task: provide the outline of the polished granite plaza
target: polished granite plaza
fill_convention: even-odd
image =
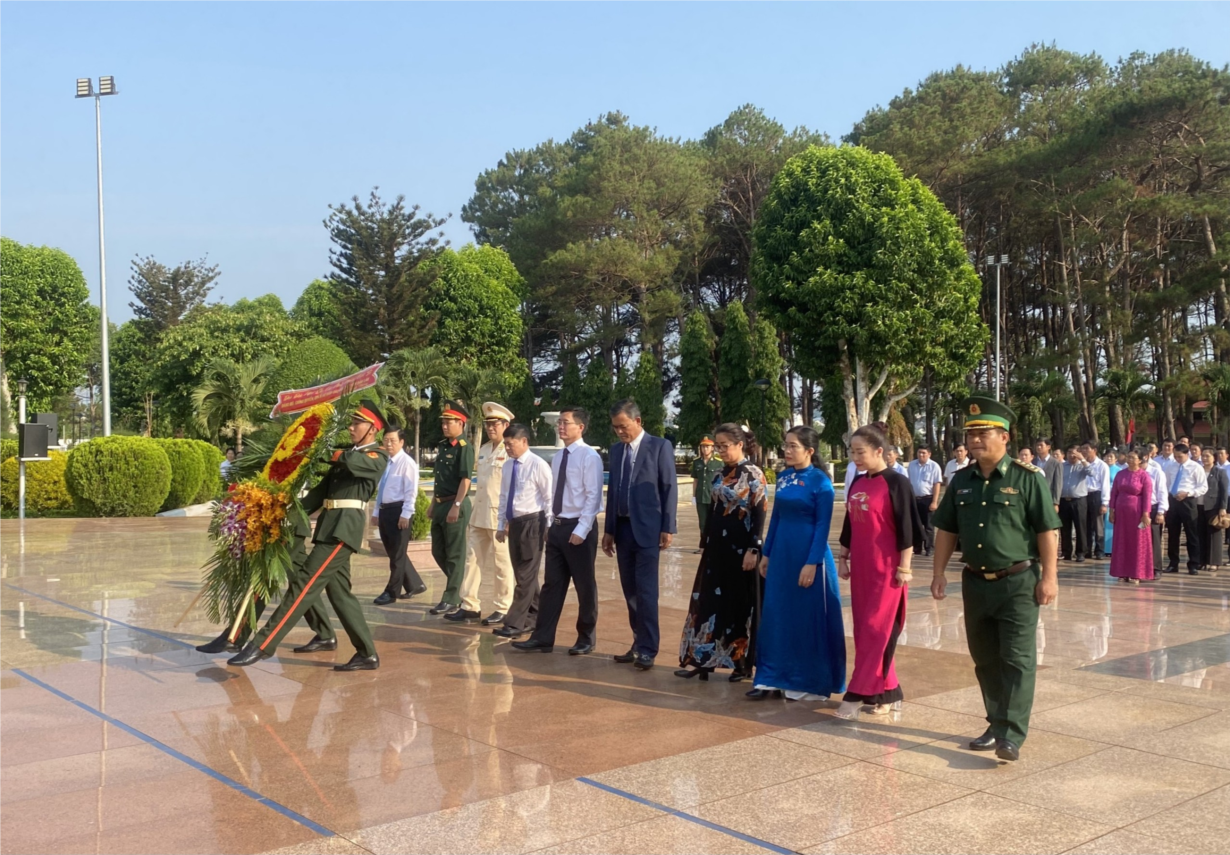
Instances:
[[[600,617],[595,655],[566,656],[575,609],[565,613],[555,654],[520,654],[478,625],[455,626],[427,614],[444,582],[424,552],[412,553],[429,586],[428,594],[387,607],[370,605],[386,579],[387,561],[374,555],[356,556],[353,576],[383,657],[380,671],[342,675],[329,667],[353,654],[344,637],[336,654],[294,655],[289,649],[310,636],[304,626],[293,631],[278,657],[241,670],[191,649],[217,632],[198,608],[176,625],[195,593],[208,548],[202,519],[14,521],[0,523],[0,849],[3,853],[216,852],[444,853],[495,852],[1117,853],[1226,852],[1230,833],[1230,577],[1177,575],[1137,587],[1113,584],[1102,562],[1062,566],[1059,601],[1044,610],[1038,637],[1042,661],[1031,733],[1019,762],[1009,765],[961,747],[986,727],[963,635],[960,593],[937,603],[924,590],[930,571],[923,559],[897,661],[907,701],[893,720],[838,721],[827,703],[746,700],[747,684],[677,679],[673,651],[696,567],[694,515],[680,507],[685,529],[662,563],[663,654],[647,674],[611,661],[631,640],[614,563],[599,554]]]

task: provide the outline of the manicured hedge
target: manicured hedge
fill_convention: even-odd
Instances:
[[[420,487],[416,498],[414,515],[411,520],[411,540],[424,540],[429,537],[431,524],[431,501]]]
[[[221,492],[222,487],[221,464],[225,459],[224,453],[211,443],[201,440],[189,440],[197,449],[201,456],[203,464],[203,476],[201,486],[192,503],[197,504],[208,502],[217,498]]]
[[[196,497],[201,488],[204,473],[201,453],[191,440],[165,438],[154,440],[165,452],[171,465],[171,483],[169,492],[162,504],[163,511],[185,507],[195,502]]]
[[[0,461],[8,460],[9,458],[18,456],[19,451],[19,445],[17,439],[6,439],[0,440]]]
[[[152,516],[161,508],[171,489],[172,467],[167,454],[156,440],[142,437],[111,436],[92,439],[75,447],[69,455],[66,473],[67,486],[79,513],[86,516],[116,517],[133,516]]]
[[[48,461],[28,462],[26,466],[26,512],[31,515],[37,515],[44,512],[69,510],[73,508],[73,501],[65,483],[65,473],[68,455],[64,452],[52,450]],[[0,468],[0,504],[6,510],[17,510],[19,501],[19,461],[15,455],[5,460]]]

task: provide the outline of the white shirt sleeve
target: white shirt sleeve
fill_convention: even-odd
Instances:
[[[419,472],[417,464],[408,454],[403,474],[406,490],[400,515],[402,519],[409,519],[414,515],[419,483]]]
[[[584,505],[573,533],[583,539],[587,537],[593,526],[597,515],[601,510],[603,494],[603,466],[601,457],[597,451],[591,448],[591,453],[585,455],[582,471],[582,482],[584,490]]]
[[[501,474],[501,485],[498,503],[497,531],[505,531],[507,527],[507,503],[513,473],[518,467],[511,462],[504,467]]]

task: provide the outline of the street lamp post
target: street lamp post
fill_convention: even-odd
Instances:
[[[99,240],[101,339],[101,386],[103,417],[103,436],[111,436],[111,424],[108,316],[106,298],[106,279],[101,134],[101,97],[119,93],[113,76],[104,76],[99,78],[97,91],[94,91],[92,78],[78,78],[76,84],[76,98],[94,98],[96,106],[96,137]]]
[[[996,373],[994,388],[995,397],[997,401],[1001,400],[1001,391],[1000,387],[1002,374],[1001,353],[1001,285],[1000,270],[1009,263],[1007,255],[1000,255],[997,260],[996,256],[992,255],[986,258],[987,267],[995,266],[996,274],[996,290],[995,309],[996,313],[995,334],[995,369]]]
[[[26,461],[19,453],[19,521],[24,523],[25,515],[26,471]],[[26,394],[28,382],[25,378],[17,380],[18,398],[18,425],[26,424]]]
[[[752,385],[759,390],[761,403],[760,423],[758,427],[762,452],[763,456],[762,461],[767,466],[767,448],[765,441],[766,401],[767,391],[771,384],[770,380],[763,378],[754,381]]]

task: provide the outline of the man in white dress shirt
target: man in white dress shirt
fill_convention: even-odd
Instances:
[[[1104,530],[1104,523],[1108,509],[1111,487],[1108,467],[1098,455],[1096,447],[1091,442],[1084,442],[1080,447],[1080,452],[1087,465],[1087,502],[1086,506],[1087,520],[1086,528],[1089,540],[1089,552],[1085,557],[1096,560],[1103,560]]]
[[[1156,459],[1157,445],[1150,444],[1148,451],[1140,454],[1145,461],[1144,467],[1152,482],[1153,486],[1151,509],[1151,531],[1153,550],[1153,569],[1155,578],[1163,572],[1162,534],[1166,514],[1169,508],[1169,493],[1167,476]]]
[[[588,412],[578,406],[561,409],[556,431],[566,446],[556,452],[552,460],[553,492],[551,522],[546,541],[544,583],[540,594],[537,625],[529,640],[512,642],[512,647],[526,651],[551,652],[570,580],[575,588],[578,600],[577,641],[569,651],[571,655],[589,654],[594,648],[598,606],[595,567],[598,538],[595,522],[602,505],[603,479],[603,462],[597,451],[582,440],[590,418]]]
[[[1174,482],[1169,484],[1170,511],[1166,520],[1169,533],[1167,573],[1178,573],[1181,530],[1186,536],[1189,575],[1198,575],[1201,564],[1201,546],[1197,527],[1198,499],[1208,491],[1207,476],[1202,465],[1189,458],[1189,446],[1177,443],[1174,447],[1174,456],[1176,476]]]
[[[539,572],[550,514],[553,491],[551,466],[540,457],[529,451],[530,431],[525,425],[513,423],[505,430],[504,440],[510,461],[503,467],[499,497],[496,539],[501,543],[507,542],[515,578],[515,589],[502,626],[492,631],[497,637],[514,639],[535,628],[540,595]]]
[[[509,409],[496,402],[485,402],[481,407],[488,441],[479,448],[476,466],[476,479],[467,544],[467,563],[460,590],[461,602],[459,609],[444,616],[445,621],[458,622],[476,621],[481,617],[479,591],[484,571],[493,572],[494,579],[492,604],[493,612],[481,621],[484,626],[498,625],[503,621],[513,594],[514,575],[508,546],[496,538],[499,496],[502,482],[502,471],[509,459],[504,440],[506,429],[514,416]]]
[[[375,605],[389,605],[399,598],[411,598],[427,589],[408,556],[407,549],[411,533],[410,525],[418,492],[419,472],[416,461],[406,453],[402,428],[386,428],[383,446],[391,459],[377,490],[377,500],[372,516],[376,520],[380,537],[390,561],[390,579],[383,593],[374,600]]]
[[[906,468],[898,461],[902,453],[899,447],[894,446],[890,446],[885,449],[884,456],[888,468],[904,476],[908,474]]]
[[[966,446],[963,444],[958,444],[953,452],[953,457],[946,464],[944,470],[944,477],[943,481],[945,486],[949,484],[956,472],[964,468],[970,464],[970,460]]]
[[[923,546],[923,554],[931,556],[934,542],[934,529],[931,523],[931,516],[938,506],[943,474],[938,464],[930,458],[930,449],[925,446],[918,446],[916,459],[910,462],[907,473],[915,499],[915,504],[924,527]]]

